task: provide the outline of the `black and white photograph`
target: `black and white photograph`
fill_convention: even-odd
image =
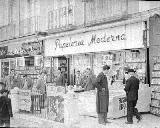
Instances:
[[[142,0],[0,0],[0,127],[23,128],[160,128],[160,1]]]

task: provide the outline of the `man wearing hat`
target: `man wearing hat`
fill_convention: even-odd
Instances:
[[[108,65],[104,65],[106,66],[103,66],[103,71],[97,76],[96,83],[94,84],[97,89],[96,104],[97,111],[98,117],[98,122],[101,124],[105,125],[106,123],[110,123],[107,119],[108,108],[109,104],[109,97],[108,82],[106,75],[109,73],[110,67]]]
[[[123,89],[126,91],[127,103],[127,120],[126,124],[133,124],[133,115],[135,115],[138,120],[137,122],[139,122],[142,118],[140,114],[137,109],[136,107],[135,109],[135,107],[137,103],[138,97],[139,83],[139,79],[135,77],[135,71],[132,69],[128,69],[129,78],[127,79],[125,88]]]

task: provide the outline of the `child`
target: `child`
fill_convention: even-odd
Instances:
[[[0,102],[0,127],[4,125],[5,123],[5,127],[10,127],[10,117],[13,117],[12,111],[11,100],[12,99],[8,98],[8,95],[9,91],[5,89],[2,89],[0,92],[1,93]]]

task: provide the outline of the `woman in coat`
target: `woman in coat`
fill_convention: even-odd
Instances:
[[[95,86],[97,89],[96,104],[97,111],[98,117],[98,121],[100,124],[104,124],[105,126],[105,124],[110,122],[107,121],[107,117],[109,102],[109,96],[108,83],[106,75],[108,74],[110,67],[108,65],[104,65],[106,66],[103,66],[103,70],[97,77]]]

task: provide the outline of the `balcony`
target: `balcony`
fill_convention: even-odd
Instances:
[[[71,6],[73,5],[68,6],[55,10],[48,12],[48,30],[51,30],[51,32],[55,32],[58,30],[60,31],[69,29],[79,27],[90,26],[98,24],[104,24],[102,23],[112,22],[125,19],[128,13],[127,14],[128,7],[127,9],[128,4],[127,0],[102,0],[104,1],[98,0],[86,0],[88,1],[83,1],[80,5],[80,1],[78,6]]]
[[[104,23],[109,22],[113,22],[122,18],[122,19],[125,18],[128,12],[127,13],[128,0],[106,0],[100,1],[102,0],[97,0],[97,2],[95,2],[91,0],[89,1],[91,2],[84,2],[85,14],[83,15],[85,15],[84,19],[85,19],[84,21],[86,26],[91,25]]]
[[[22,20],[18,23],[11,23],[5,26],[0,27],[0,41],[3,41],[19,37],[21,37],[35,34],[37,32],[40,30],[40,26],[42,26],[42,25],[40,21],[40,17],[38,16],[34,16],[36,17],[32,17]]]
[[[16,32],[15,28],[16,30],[16,25],[14,24],[10,24],[5,26],[0,27],[0,41],[7,40],[8,39],[15,38],[16,34],[15,32]]]
[[[34,16],[36,17],[31,17],[23,20],[21,21],[20,22],[19,27],[20,25],[19,31],[19,35],[20,37],[34,34],[40,30],[40,17],[38,16]]]
[[[48,28],[49,32],[51,30],[55,30],[55,31],[57,30],[71,28],[75,25],[75,15],[74,17],[75,11],[74,13],[75,9],[73,6],[66,6],[68,7],[64,7],[56,10],[51,10],[53,11],[48,12]]]

